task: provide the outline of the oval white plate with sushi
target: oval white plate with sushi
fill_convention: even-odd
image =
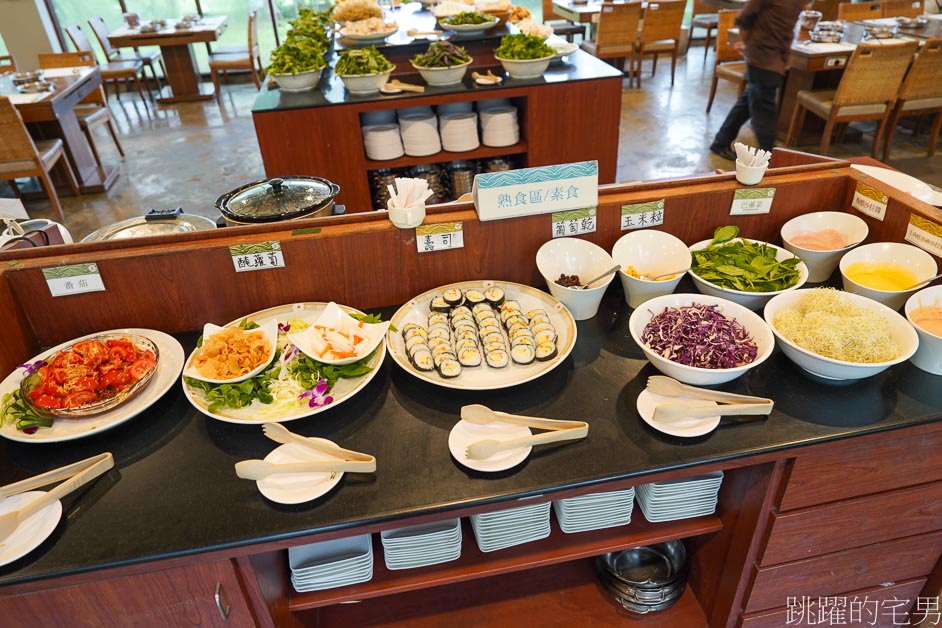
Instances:
[[[480,280],[454,283],[430,290],[412,299],[398,310],[392,318],[392,325],[387,334],[387,346],[392,357],[404,370],[421,379],[445,387],[467,390],[491,390],[509,387],[535,379],[556,367],[570,354],[575,344],[577,329],[572,315],[559,301],[545,292],[518,283]]]

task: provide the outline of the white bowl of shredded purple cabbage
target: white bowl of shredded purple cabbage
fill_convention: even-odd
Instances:
[[[629,320],[629,332],[653,366],[666,375],[691,385],[715,385],[733,380],[764,361],[770,356],[775,345],[774,336],[768,324],[752,310],[726,299],[704,294],[669,294],[649,300],[634,311]]]

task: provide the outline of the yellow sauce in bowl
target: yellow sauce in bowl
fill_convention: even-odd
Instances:
[[[791,238],[790,241],[794,246],[809,250],[840,250],[848,245],[846,237],[838,231],[834,229],[825,229],[817,231],[800,233]]]
[[[917,325],[925,331],[936,336],[942,337],[942,308],[938,305],[931,305],[918,308],[909,313],[911,320]]]
[[[845,271],[846,276],[855,282],[868,288],[886,291],[901,291],[917,283],[918,279],[912,271],[901,265],[888,262],[856,262],[849,265]]]

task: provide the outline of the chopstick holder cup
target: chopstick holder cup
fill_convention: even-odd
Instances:
[[[761,181],[769,165],[759,166],[750,166],[743,163],[737,159],[736,164],[736,180],[743,185],[756,185]]]

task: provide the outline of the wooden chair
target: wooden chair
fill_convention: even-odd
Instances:
[[[706,112],[710,112],[715,96],[719,79],[729,80],[738,86],[738,96],[742,95],[746,86],[746,64],[741,53],[728,42],[728,33],[740,11],[736,10],[719,10],[718,18],[715,64],[711,87]]]
[[[565,37],[567,41],[573,42],[575,35],[579,35],[584,41],[586,32],[583,24],[576,23],[569,21],[554,13],[553,9],[552,0],[542,0],[542,6],[543,22],[553,27],[554,33],[562,37]]]
[[[901,116],[934,114],[930,131],[927,158],[934,155],[939,134],[942,127],[942,38],[933,38],[927,40],[919,51],[902,84],[887,125],[882,158],[884,162],[888,159],[897,124]]]
[[[165,77],[166,69],[163,62],[161,51],[157,49],[142,52],[135,47],[131,53],[124,53],[110,45],[108,37],[110,30],[102,17],[93,17],[88,20],[89,26],[92,30],[108,61],[140,61],[144,68],[148,68],[156,84],[158,92],[162,89],[160,79],[154,66],[157,62],[160,66]]]
[[[119,85],[121,81],[134,84],[136,90],[146,106],[147,101],[144,97],[139,77],[143,72],[143,62],[139,60],[128,60],[126,61],[109,61],[104,64],[97,64],[101,73],[103,82],[114,84],[116,97],[120,98],[120,89]],[[89,40],[78,24],[64,27],[66,32],[76,50],[90,52],[94,58],[94,53]],[[148,93],[152,96],[149,85],[147,85]]]
[[[107,98],[102,85],[92,92],[75,107],[75,112],[82,130],[85,135],[95,159],[100,168],[102,164],[94,139],[93,130],[101,126],[106,126],[120,155],[124,156],[123,148],[118,138],[113,119],[107,104]],[[51,68],[95,66],[95,61],[90,52],[84,51],[78,52],[52,53],[38,53],[39,67],[45,69]]]
[[[249,70],[256,86],[259,90],[261,86],[260,74],[262,70],[258,42],[257,11],[253,10],[249,13],[248,24],[248,45],[244,53],[213,52],[209,61],[210,72],[214,87],[217,100],[220,96],[219,72],[222,72],[225,77],[231,70]]]
[[[641,69],[644,55],[653,55],[652,76],[656,73],[657,55],[669,52],[672,58],[671,85],[673,86],[686,0],[661,0],[657,2],[649,2],[644,12],[642,28],[635,46],[635,51],[637,66],[636,79],[639,89]]]
[[[839,0],[811,0],[810,9],[820,12],[822,14],[821,21],[834,21],[838,19],[838,10]]]
[[[634,44],[637,38],[641,12],[641,2],[625,3],[618,3],[606,2],[601,5],[595,40],[584,40],[579,46],[588,53],[601,59],[613,59],[612,63],[620,70],[624,71],[625,59],[630,60],[629,71],[634,69]]]
[[[884,9],[883,12],[883,17],[916,17],[923,14],[925,11],[924,1],[920,0],[883,0]]]
[[[857,21],[880,18],[883,18],[883,2],[856,3],[852,2],[841,2],[838,6],[838,19],[842,21]]]
[[[60,163],[74,194],[79,197],[80,193],[73,171],[64,156],[63,143],[61,139],[33,141],[19,113],[7,97],[0,97],[0,180],[10,181],[16,193],[15,179],[23,177],[38,177],[46,191],[60,222],[65,223],[65,217],[54,185],[49,174],[56,164]]]
[[[797,95],[797,105],[791,119],[785,145],[789,147],[796,128],[801,128],[807,111],[826,120],[820,151],[823,156],[827,154],[835,125],[853,121],[879,120],[878,127],[874,135],[871,157],[876,157],[880,141],[904,76],[918,45],[917,41],[908,41],[897,44],[859,44],[849,60],[836,90],[800,90]]]
[[[718,13],[714,7],[701,0],[693,0],[692,15],[690,29],[691,31],[688,40],[687,50],[689,51],[690,43],[692,39],[692,31],[695,26],[706,30],[705,44],[705,56],[710,48],[713,30],[718,28]]]
[[[16,64],[14,58],[10,55],[4,55],[0,57],[0,74],[11,72],[16,72],[17,70]]]

